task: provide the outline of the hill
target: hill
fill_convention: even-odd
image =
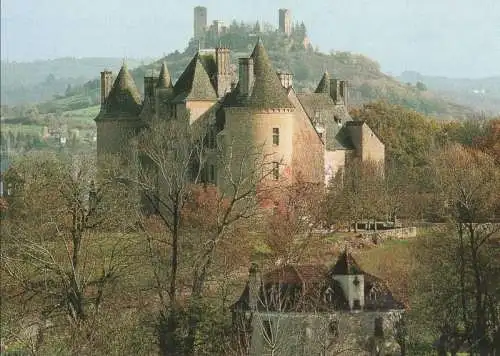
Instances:
[[[262,40],[276,69],[292,72],[294,76],[294,87],[299,91],[313,91],[318,83],[324,71],[328,70],[333,77],[350,80],[350,103],[355,106],[375,100],[384,99],[393,104],[398,104],[425,114],[443,118],[461,119],[473,115],[473,110],[466,106],[457,104],[447,97],[421,86],[402,83],[396,79],[381,72],[379,64],[363,55],[347,52],[321,53],[313,48],[307,36],[307,30],[303,24],[296,25],[290,38],[272,29],[261,31],[259,26],[233,22],[224,34],[214,37],[209,35],[197,41],[191,40],[183,52],[176,51],[146,65],[139,65],[138,61],[128,60],[133,76],[140,91],[143,91],[143,76],[159,69],[162,61],[166,61],[174,81],[178,78],[200,45],[212,48],[221,43],[232,48],[232,63],[237,72],[237,58],[248,55],[259,36]],[[105,68],[116,71],[122,60],[107,58],[90,58],[86,59],[64,58],[58,60],[25,64],[2,63],[2,69],[9,72],[9,80],[1,84],[7,88],[2,90],[3,104],[38,101],[37,110],[41,113],[53,113],[79,109],[98,104],[99,98],[99,72]],[[4,110],[3,116],[13,116],[8,110]],[[46,100],[50,95],[52,100]]]
[[[269,48],[268,53],[276,69],[294,73],[294,87],[299,91],[314,91],[325,69],[334,77],[350,80],[350,103],[357,106],[375,100],[384,99],[393,104],[398,104],[425,114],[445,118],[451,118],[462,119],[473,114],[473,110],[463,105],[459,105],[429,90],[423,90],[414,85],[403,84],[394,78],[382,73],[379,64],[363,55],[346,52],[336,52],[327,54],[310,50],[288,50],[284,48]],[[140,90],[143,91],[143,78],[146,73],[159,70],[162,61],[166,61],[172,76],[174,80],[178,78],[191,58],[187,54],[174,53],[148,65],[138,67],[131,72]],[[232,63],[236,66],[238,57],[247,56],[251,53],[247,50],[246,52],[232,52]]]
[[[423,83],[427,88],[439,94],[443,97],[473,108],[479,111],[483,111],[488,115],[500,115],[500,76],[474,79],[462,78],[450,78],[438,76],[428,76],[412,71],[404,71],[398,78],[401,82],[415,84],[419,82]]]
[[[3,105],[16,105],[46,101],[53,99],[54,95],[59,95],[65,92],[69,85],[73,87],[82,85],[86,82],[96,77],[96,74],[105,68],[116,68],[122,63],[123,59],[119,58],[71,58],[67,57],[50,60],[39,60],[31,62],[20,62],[0,61],[1,79],[1,101]],[[142,61],[138,59],[127,59],[128,64],[132,68],[140,65]],[[146,62],[150,60],[145,59]]]

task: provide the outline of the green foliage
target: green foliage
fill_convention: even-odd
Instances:
[[[415,111],[381,101],[365,105],[360,109],[352,110],[351,114],[355,119],[366,121],[367,123],[381,139],[386,148],[386,156],[390,165],[394,166],[411,168],[418,167],[422,168],[428,165],[429,153],[433,151],[437,146],[437,136],[439,138],[440,128],[437,122]]]
[[[416,88],[421,91],[426,91],[427,89],[427,87],[423,82],[419,81],[416,84]]]

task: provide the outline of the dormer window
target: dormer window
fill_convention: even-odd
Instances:
[[[334,117],[334,121],[340,126],[342,125],[342,119],[335,115]]]
[[[324,138],[324,132],[325,130],[323,126],[317,123],[315,126],[315,128],[317,132],[319,137],[323,140]]]

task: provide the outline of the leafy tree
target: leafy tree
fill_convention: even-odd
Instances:
[[[421,91],[426,91],[427,89],[427,87],[423,82],[419,81],[416,84],[416,88]]]

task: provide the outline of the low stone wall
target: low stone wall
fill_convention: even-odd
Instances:
[[[379,241],[394,240],[401,240],[411,238],[417,236],[417,227],[408,227],[406,228],[399,228],[387,230],[372,231],[368,231],[361,233],[361,238],[371,237],[369,238],[375,239]]]
[[[392,240],[404,240],[416,237],[417,235],[417,227],[408,227],[406,228],[400,228],[387,230],[369,231],[359,231],[357,236],[347,238],[341,241],[336,242],[336,248],[340,251],[344,250],[346,247],[350,249],[361,249],[374,247],[376,245]]]

